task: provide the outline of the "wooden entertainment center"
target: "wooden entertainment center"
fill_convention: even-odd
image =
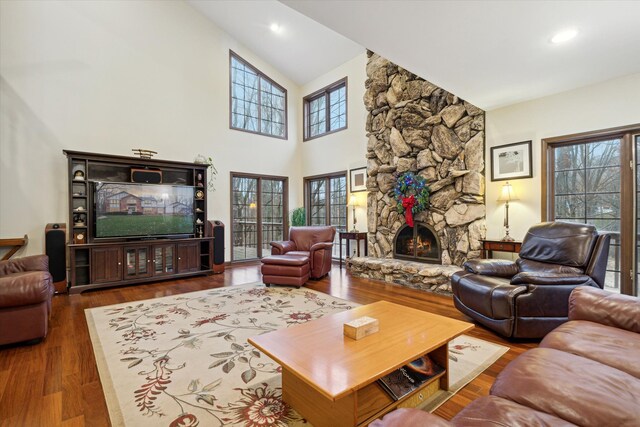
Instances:
[[[201,164],[150,159],[62,150],[68,159],[69,221],[70,293],[79,293],[85,290],[211,273],[213,257],[213,237],[207,236],[207,164]],[[137,218],[138,224],[145,214],[145,221],[155,216],[174,224],[180,222],[182,229],[178,232],[150,232],[141,230],[137,236],[135,228],[119,235],[110,228],[111,235],[98,235],[97,219],[114,218],[121,224],[125,221]],[[172,201],[165,192],[156,198],[151,195],[166,189],[175,190],[177,194],[188,195],[189,205],[177,199]],[[111,185],[113,194],[97,203],[97,188]],[[143,188],[149,193],[144,195],[128,194],[128,189]],[[112,215],[105,215],[104,209],[113,209]]]

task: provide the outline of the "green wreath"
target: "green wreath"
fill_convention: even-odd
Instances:
[[[411,172],[405,172],[397,178],[394,190],[394,194],[397,204],[396,206],[399,213],[404,214],[407,224],[413,228],[413,215],[423,211],[427,209],[429,202],[430,189],[424,178]]]

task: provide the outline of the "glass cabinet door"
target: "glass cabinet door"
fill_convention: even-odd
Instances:
[[[125,248],[125,277],[130,278],[147,276],[149,273],[148,260],[149,262],[148,253],[148,247],[131,247],[129,248]]]
[[[175,245],[159,245],[153,247],[154,259],[154,274],[156,275],[171,274],[175,272]]]

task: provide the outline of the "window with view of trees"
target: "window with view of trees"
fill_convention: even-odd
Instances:
[[[238,56],[230,50],[230,127],[236,129],[254,133],[286,139],[287,135],[287,91],[279,85]]]
[[[236,173],[231,173],[231,216],[232,220],[231,233],[232,249],[231,253],[232,261],[260,258],[270,254],[270,242],[284,240],[287,229],[287,196],[288,192],[287,183],[287,178]]]
[[[637,210],[633,203],[633,192],[623,190],[640,185],[640,174],[636,180],[633,175],[632,148],[632,140],[638,141],[637,130],[622,129],[592,133],[572,137],[547,139],[542,142],[546,154],[542,164],[547,181],[543,219],[560,220],[585,223],[595,225],[599,233],[609,233],[611,238],[605,288],[614,291],[631,294],[636,293],[633,289],[637,283],[638,265],[632,265],[631,248],[635,246],[638,252],[639,240],[632,230],[638,215]]]
[[[305,196],[305,209],[307,213],[307,223],[310,225],[330,225],[335,227],[337,232],[343,231],[347,231],[347,198],[346,171],[325,175],[304,178]],[[338,234],[334,242],[334,257],[338,252]]]
[[[304,112],[304,140],[312,139],[320,136],[347,128],[347,77],[303,98]]]

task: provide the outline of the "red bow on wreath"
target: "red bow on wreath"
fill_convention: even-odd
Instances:
[[[412,196],[402,198],[402,205],[405,210],[404,214],[405,216],[406,223],[411,227],[415,226],[414,225],[413,217],[412,213],[412,209],[416,202],[414,195],[410,195]]]

